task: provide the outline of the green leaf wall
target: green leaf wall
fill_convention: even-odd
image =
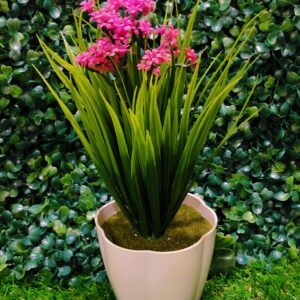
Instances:
[[[62,56],[65,52],[58,33],[62,30],[67,37],[73,32],[71,11],[77,7],[80,1],[23,0],[13,1],[0,0],[0,278],[8,276],[21,280],[25,275],[39,275],[47,279],[52,278],[74,285],[80,284],[80,280],[102,281],[105,276],[97,242],[93,221],[93,212],[109,199],[102,182],[78,140],[55,101],[38,77],[32,66],[36,65],[52,83],[74,112],[74,107],[64,88],[54,77],[37,41],[36,33]],[[226,52],[246,21],[265,8],[249,44],[242,52],[236,62],[236,66],[249,57],[259,57],[245,80],[235,89],[230,98],[221,109],[214,132],[202,154],[204,158],[209,155],[242,105],[256,78],[259,83],[247,111],[249,115],[262,108],[257,117],[244,127],[226,146],[207,171],[199,177],[193,191],[202,194],[219,215],[219,230],[237,237],[238,245],[237,261],[242,265],[255,258],[274,261],[285,255],[296,258],[300,237],[300,135],[300,33],[300,7],[296,1],[232,1],[228,0],[210,1],[203,0],[198,10],[196,25],[192,35],[192,43],[199,52],[206,48],[204,55],[204,64],[222,50]],[[180,26],[184,30],[194,1],[178,1]],[[159,20],[169,6],[162,1],[157,4]]]

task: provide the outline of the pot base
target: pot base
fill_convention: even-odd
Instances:
[[[206,205],[203,200],[193,194],[188,194],[184,203],[192,207],[207,219],[212,227],[200,240],[191,246],[181,250],[165,252],[150,251],[144,250],[132,250],[120,247],[108,240],[101,225],[110,217],[116,213],[118,209],[115,203],[111,202],[100,208],[96,215],[95,219],[102,257],[108,277],[118,300],[199,300],[201,296],[208,274],[213,252],[216,230],[217,220],[216,213]]]

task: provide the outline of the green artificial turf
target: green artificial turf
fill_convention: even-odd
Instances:
[[[278,263],[274,263],[271,270],[267,270],[266,264],[260,263],[253,263],[245,268],[235,268],[231,274],[215,276],[208,281],[205,288],[202,300],[226,299],[227,300],[285,300],[296,300],[300,299],[300,259],[292,262],[284,260]],[[87,299],[92,300],[115,300],[110,286],[108,282],[100,284],[94,284],[79,288],[64,288],[48,283],[36,281],[30,283],[0,283],[0,300],[43,300],[83,300]]]
[[[8,283],[0,284],[0,299],[3,300],[88,300],[115,300],[110,284],[107,282],[99,284],[94,284],[83,286],[80,288],[65,288],[61,287],[57,284],[52,284],[45,282],[34,281],[32,284],[26,283]]]
[[[235,300],[293,300],[300,300],[300,259],[292,262],[284,260],[278,263],[274,263],[269,271],[266,264],[259,262],[253,263],[249,266],[245,268],[237,268],[229,275],[221,275],[213,277],[207,283],[203,295],[202,300],[214,300],[218,299]]]

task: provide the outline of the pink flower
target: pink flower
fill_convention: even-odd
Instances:
[[[138,26],[137,26],[141,33],[143,37],[144,37],[148,36],[147,37],[151,36],[152,33],[154,33],[154,29],[152,27],[150,22],[144,18],[140,20],[139,21]]]
[[[159,67],[155,67],[153,71],[153,73],[154,75],[158,75],[160,72],[160,67],[158,66]]]
[[[170,49],[163,46],[160,46],[160,47],[152,49],[153,50],[146,50],[140,62],[137,66],[139,70],[143,70],[148,71],[152,69],[153,67],[154,71],[154,75],[158,75],[160,71],[160,65],[163,63],[170,64],[170,63],[172,59],[172,54]]]
[[[107,7],[116,11],[119,11],[119,9],[123,8],[127,14],[128,15],[135,18],[140,14],[144,15],[145,16],[149,13],[154,11],[155,9],[155,1],[151,0],[108,0],[107,3]]]
[[[198,59],[197,56],[196,51],[195,53],[194,49],[188,48],[185,49],[186,52],[185,57],[189,62],[191,64],[196,64]]]
[[[155,10],[155,2],[152,0],[125,0],[123,3],[125,9],[128,14],[133,17],[137,17],[140,12],[143,16],[145,16]]]
[[[82,1],[81,4],[80,2],[81,8],[83,11],[87,11],[88,13],[92,13],[94,9],[94,2],[95,1],[91,0],[84,1],[86,0]]]
[[[117,45],[112,43],[109,38],[103,37],[105,38],[101,38],[95,43],[85,52],[83,52],[76,57],[76,63],[81,65],[81,66],[96,70],[102,73],[109,71],[113,72],[115,69],[114,63],[118,66],[120,65],[121,58],[123,58],[128,50],[128,45]]]
[[[122,18],[116,18],[114,23],[114,27],[112,31],[113,36],[114,40],[118,43],[122,43],[127,44],[129,43],[133,33],[138,35],[138,31],[136,27],[135,23],[133,19],[129,17],[126,17]]]
[[[102,9],[106,10],[108,12],[119,12],[121,8],[122,9],[124,10],[125,16],[129,16],[133,18],[137,18],[141,15],[145,16],[151,12],[155,11],[155,1],[151,0],[108,0],[106,4]]]
[[[164,25],[162,25],[157,28],[156,29],[156,33],[160,35],[163,35],[164,34],[166,30],[166,26]]]
[[[154,30],[157,35],[161,35],[161,45],[157,48],[150,50],[146,50],[140,62],[137,66],[139,70],[143,70],[148,71],[153,69],[153,74],[157,76],[160,72],[160,65],[163,63],[170,64],[172,60],[172,55],[177,58],[180,52],[178,48],[178,42],[179,30],[172,25],[163,25]]]
[[[104,29],[105,33],[112,37],[114,42],[118,44],[129,44],[133,34],[137,35],[140,33],[144,36],[149,36],[152,32],[151,23],[144,18],[140,19],[141,15],[146,15],[155,9],[155,2],[152,0],[108,0],[106,4],[98,10],[90,12],[91,20],[96,22],[98,24],[98,28]],[[88,7],[88,2],[83,2],[82,6],[87,9]]]
[[[115,11],[112,10],[112,11],[107,10],[106,7],[105,7],[95,11],[90,14],[91,18],[91,20],[96,22],[97,23],[99,28],[104,28],[108,30],[114,30],[115,28],[115,23],[120,17],[119,13]]]
[[[129,43],[133,33],[138,35],[138,29],[137,29],[135,20],[130,17],[121,17],[119,12],[111,11],[107,11],[105,6],[104,8],[98,10],[90,14],[92,20],[97,22],[99,28],[103,28],[107,30],[113,38],[116,43],[123,43],[127,44]]]
[[[163,25],[156,29],[156,33],[161,35],[162,37],[161,45],[165,46],[166,47],[170,47],[173,49],[177,49],[178,47],[178,42],[179,30],[172,25]]]

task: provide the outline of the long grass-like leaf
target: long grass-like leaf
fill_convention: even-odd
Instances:
[[[183,64],[184,60],[184,56],[185,54],[184,50],[189,47],[192,33],[193,28],[196,17],[197,11],[199,5],[201,0],[197,0],[197,1],[193,9],[193,11],[189,19],[188,25],[186,29],[183,42],[181,46],[181,50],[182,50],[179,56],[178,61],[179,64]]]
[[[250,38],[254,22],[259,15],[252,19],[242,30],[233,45],[219,62],[222,53],[217,55],[198,79],[201,68],[201,54],[194,68],[194,75],[188,74],[190,66],[184,64],[186,51],[189,46],[200,0],[197,0],[189,20],[183,41],[178,37],[179,56],[172,54],[171,65],[164,64],[160,66],[160,76],[154,76],[152,71],[139,71],[137,65],[151,42],[139,36],[134,36],[131,41],[130,48],[125,57],[126,62],[116,65],[114,60],[110,60],[114,66],[114,73],[100,73],[84,68],[76,64],[76,54],[87,50],[91,36],[110,35],[106,30],[98,29],[83,19],[82,14],[74,17],[76,36],[71,37],[72,47],[63,35],[62,36],[68,58],[65,59],[53,51],[38,37],[41,46],[54,72],[69,91],[80,115],[80,123],[75,117],[56,91],[38,70],[39,74],[61,107],[98,170],[108,189],[131,224],[145,237],[160,237],[176,213],[193,181],[195,174],[194,167],[199,155],[205,144],[221,105],[232,90],[245,75],[251,65],[250,61],[245,61],[235,75],[231,73],[231,67],[241,50]],[[243,107],[232,123],[224,137],[213,153],[214,156],[235,132],[250,120],[256,113],[241,121],[245,109],[254,90],[254,86],[245,102]],[[93,32],[90,37],[88,32],[85,40],[82,24]],[[178,10],[176,0],[172,0],[176,14],[178,20]],[[203,83],[213,68],[214,71],[205,84]],[[203,169],[209,163],[209,159],[198,168]],[[166,11],[165,24],[169,22]],[[202,107],[200,112],[198,107],[201,103]]]

